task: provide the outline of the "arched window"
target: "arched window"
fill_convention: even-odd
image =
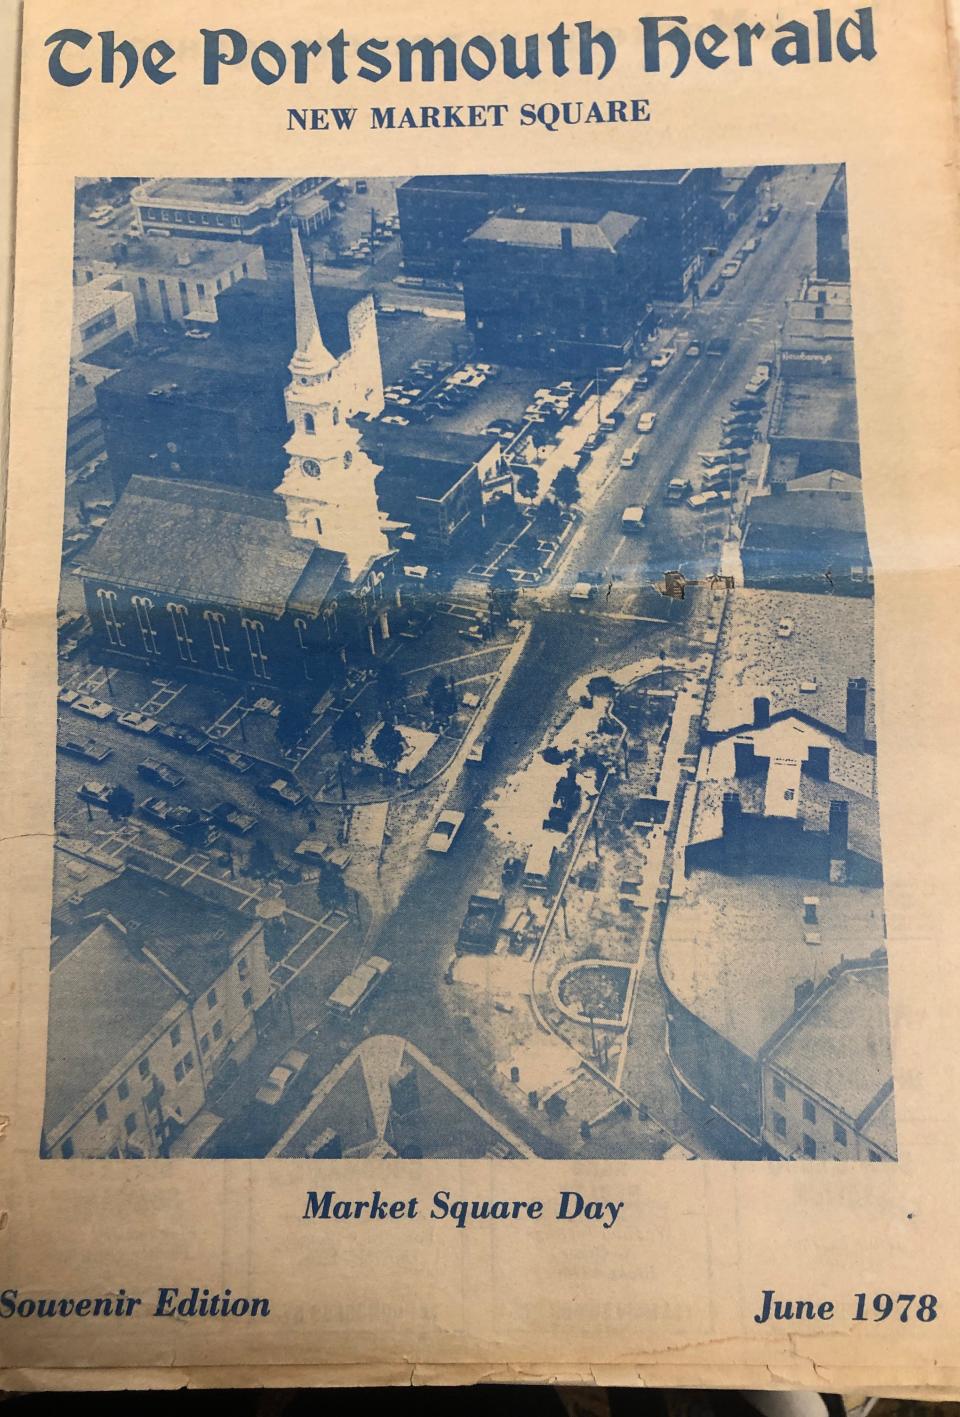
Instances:
[[[225,644],[224,633],[225,616],[220,612],[207,609],[204,613],[204,619],[208,626],[215,662],[217,669],[226,672],[230,672],[230,648]]]
[[[267,657],[263,648],[262,637],[264,628],[261,621],[244,617],[241,621],[246,637],[250,658],[252,671],[255,678],[264,679],[269,679],[269,672],[267,666]]]
[[[122,629],[122,623],[117,616],[116,607],[117,596],[115,590],[97,589],[97,596],[104,625],[107,633],[109,644],[114,647],[123,648]]]
[[[196,660],[193,651],[193,642],[189,632],[186,606],[169,601],[166,608],[171,620],[181,661],[188,664],[195,664]]]
[[[332,422],[334,426],[338,425],[340,420],[340,414],[339,407],[335,405],[332,411]]]
[[[299,647],[303,652],[308,648],[305,639],[306,623],[304,619],[300,618],[295,618],[293,622],[297,637]]]
[[[315,418],[313,414],[307,411],[303,416],[304,431],[309,434],[314,434],[316,430],[315,425]]]
[[[132,603],[135,613],[144,651],[148,656],[159,656],[159,651],[156,632],[152,625],[150,613],[153,607],[152,600],[144,596],[133,596]]]
[[[351,464],[353,459],[352,451],[348,450],[344,452],[343,459],[343,464],[344,468],[348,468]]]

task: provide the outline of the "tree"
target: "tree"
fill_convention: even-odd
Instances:
[[[385,716],[399,707],[405,698],[405,687],[403,678],[392,661],[387,660],[378,665],[376,680],[376,696],[379,709]]]
[[[577,765],[575,761],[570,761],[567,771],[557,784],[554,794],[554,801],[569,821],[579,809],[582,797],[581,789],[577,781]]]
[[[109,795],[106,809],[112,821],[117,822],[127,820],[134,810],[135,800],[133,794],[125,785],[119,784],[112,789]]]
[[[350,903],[350,893],[342,874],[334,865],[325,860],[317,863],[319,872],[316,887],[317,898],[321,905],[330,908],[346,910]]]
[[[431,679],[427,687],[427,696],[434,718],[438,720],[448,719],[456,712],[457,706],[456,694],[451,685],[442,674],[436,674]]]
[[[371,746],[375,755],[380,763],[391,772],[395,771],[407,748],[406,740],[395,726],[391,723],[384,723],[374,738]]]
[[[274,876],[276,869],[276,859],[270,846],[261,838],[256,838],[253,843],[250,853],[248,867],[250,874],[259,879],[268,879]]]
[[[569,506],[579,499],[580,494],[579,477],[576,468],[570,465],[564,465],[558,470],[552,485],[553,496],[565,506]]]
[[[489,615],[492,620],[506,621],[513,615],[517,596],[517,589],[515,581],[505,567],[501,566],[496,569],[489,584],[488,597]]]
[[[522,465],[516,469],[515,478],[516,495],[525,500],[533,500],[537,495],[539,487],[539,479],[537,469],[528,465]]]
[[[312,721],[312,717],[309,706],[301,698],[285,700],[281,707],[276,729],[277,739],[285,747],[293,746],[305,735]]]
[[[537,515],[538,529],[543,535],[550,536],[558,534],[562,526],[562,514],[560,505],[554,497],[547,497],[541,504]]]
[[[365,736],[361,719],[359,714],[354,708],[345,708],[333,722],[330,735],[334,747],[343,755],[350,755],[362,748]]]

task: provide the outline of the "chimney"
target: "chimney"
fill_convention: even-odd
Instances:
[[[777,480],[770,483],[770,494],[773,496],[783,496],[787,494],[787,486],[786,482]]]
[[[847,880],[848,830],[849,804],[844,800],[831,800],[829,810],[829,879],[832,884],[845,884]]]
[[[757,757],[753,741],[747,738],[739,738],[734,741],[735,767],[735,774],[737,778],[752,776],[757,768]]]
[[[560,231],[561,245],[561,250],[565,253],[571,253],[573,249],[573,243],[572,228],[568,226],[562,226]]]
[[[867,682],[865,678],[859,677],[848,680],[846,703],[846,741],[855,750],[862,751],[865,743]]]
[[[808,979],[803,981],[795,986],[794,997],[794,1013],[798,1012],[810,998],[814,992],[814,986],[813,981]]]
[[[764,728],[768,726],[770,722],[770,706],[769,699],[765,696],[755,696],[753,702],[753,722],[755,728]]]
[[[829,781],[830,767],[830,750],[828,745],[811,745],[808,749],[807,757],[804,766],[808,776],[820,781]]]
[[[803,919],[805,925],[814,925],[818,923],[818,915],[819,897],[808,896],[803,898]]]

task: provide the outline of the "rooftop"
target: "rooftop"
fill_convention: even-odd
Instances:
[[[207,242],[176,236],[159,239],[134,235],[101,232],[84,225],[77,228],[76,260],[81,263],[86,259],[106,263],[120,271],[155,272],[193,279],[217,276],[226,270],[251,258],[251,252],[257,250],[250,243],[217,241]]]
[[[195,204],[229,206],[237,209],[272,200],[286,189],[296,184],[297,178],[174,178],[149,179],[133,193],[138,200],[171,206],[176,205],[190,206]]]
[[[807,981],[816,983],[845,959],[865,959],[884,947],[883,898],[879,889],[775,876],[729,876],[699,870],[683,881],[674,876],[674,888],[681,892],[670,901],[659,955],[664,982],[679,1003],[748,1057],[758,1058],[765,1045],[795,1011],[795,989]],[[816,933],[821,943],[807,943],[812,928],[804,921],[804,900],[814,894],[818,898]]]
[[[447,463],[464,470],[482,460],[498,442],[495,436],[484,434],[470,434],[431,428],[417,427],[399,428],[379,423],[367,422],[361,426],[362,445],[372,453],[382,454],[384,459],[401,458]]]
[[[738,793],[744,813],[767,816],[793,816],[802,821],[805,831],[827,832],[831,800],[848,802],[848,839],[851,850],[876,862],[881,855],[874,756],[856,751],[795,717],[788,717],[761,729],[737,735],[737,741],[749,741],[762,761],[751,775],[736,775],[734,738],[726,738],[702,751],[694,795],[690,842],[716,840],[722,836],[722,801],[726,792]],[[824,781],[801,770],[812,747],[829,750],[829,778]],[[777,787],[788,789],[792,795],[785,802]]]
[[[826,533],[847,536],[866,536],[862,495],[858,479],[851,479],[855,486],[801,488],[794,484],[779,484],[804,495],[793,495],[764,493],[752,495],[747,505],[746,522],[749,528],[786,529],[795,536],[795,532]]]
[[[872,966],[844,969],[815,996],[768,1054],[769,1065],[788,1075],[802,1087],[837,1108],[859,1131],[869,1120],[880,1120],[881,1145],[895,1153],[891,1084],[892,1066],[886,967]],[[882,1106],[885,1116],[876,1119],[876,1113]]]
[[[529,1154],[525,1147],[413,1044],[398,1036],[376,1035],[364,1040],[326,1076],[315,1090],[309,1102],[271,1152],[276,1156],[301,1157],[310,1155],[321,1137],[332,1132],[338,1137],[343,1157],[394,1157],[405,1154],[432,1157],[482,1158],[493,1155],[506,1159]],[[402,1076],[407,1088],[408,1107],[397,1109],[394,1088]]]
[[[777,438],[813,441],[819,439],[856,443],[859,437],[855,386],[852,381],[827,382],[823,379],[782,378],[777,386],[771,414],[769,435],[771,442]]]
[[[302,605],[314,580],[312,608],[320,609],[319,589],[333,585],[345,558],[290,535],[281,499],[247,493],[232,488],[136,475],[130,479],[104,528],[75,566],[77,575],[194,601],[228,604],[277,616],[289,605]]]
[[[45,1130],[53,1133],[71,1113],[168,1015],[184,1003],[183,995],[152,965],[132,950],[122,934],[109,923],[100,923],[51,971],[46,1082]]]
[[[768,698],[771,716],[798,713],[840,736],[846,730],[846,699],[849,678],[864,677],[870,687],[874,677],[873,612],[870,600],[760,589],[736,589],[728,594],[712,672],[705,698],[704,727],[711,737],[753,727],[755,696]],[[866,738],[875,739],[872,693],[867,694]],[[788,635],[779,634],[782,621],[791,621]],[[817,687],[811,691],[800,687],[812,683]]]
[[[532,206],[528,208],[508,208],[496,213],[467,237],[467,243],[490,242],[529,247],[561,249],[564,231],[568,229],[574,250],[615,250],[639,225],[639,218],[623,213],[597,209]]]

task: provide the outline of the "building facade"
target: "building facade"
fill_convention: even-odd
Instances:
[[[266,270],[262,248],[239,241],[203,242],[186,238],[145,239],[131,235],[111,244],[109,260],[93,255],[78,255],[74,263],[73,281],[79,292],[91,281],[104,281],[133,296],[138,320],[166,326],[217,321],[217,296],[243,279],[266,280]]]
[[[93,889],[76,905],[63,905],[53,921],[55,948],[61,956],[51,971],[50,1020],[43,1154],[49,1157],[149,1157],[169,1155],[169,1146],[205,1105],[209,1086],[230,1059],[237,1065],[252,1051],[271,994],[261,923],[128,866],[115,879]],[[92,1038],[96,1044],[94,1052],[83,1042]]]
[[[325,176],[290,179],[253,178],[235,179],[206,178],[202,179],[161,178],[148,180],[133,189],[130,198],[137,228],[142,235],[198,235],[223,240],[256,241],[270,245],[285,244],[292,219],[307,232],[328,222],[337,179]]]

